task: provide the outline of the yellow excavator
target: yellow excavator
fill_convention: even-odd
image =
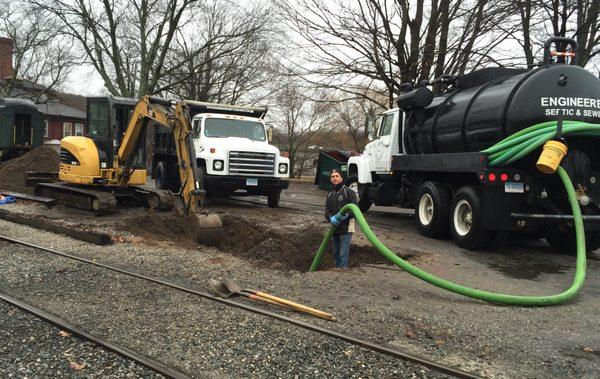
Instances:
[[[223,234],[221,218],[215,214],[208,214],[203,207],[205,193],[199,180],[189,112],[186,102],[173,102],[159,97],[146,96],[135,102],[126,98],[104,98],[100,101],[88,101],[88,136],[69,136],[62,139],[60,145],[60,166],[57,183],[38,183],[33,189],[36,195],[52,198],[65,205],[92,211],[98,214],[108,214],[113,212],[123,203],[136,203],[160,210],[170,210],[176,205],[174,195],[169,191],[146,187],[145,150],[145,136],[150,123],[170,128],[173,132],[177,158],[181,190],[178,194],[183,202],[183,216],[190,218],[184,224],[193,225],[198,242],[209,245],[219,244]],[[196,208],[199,203],[202,211],[196,215]]]

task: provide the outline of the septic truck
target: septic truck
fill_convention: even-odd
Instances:
[[[268,207],[278,207],[281,191],[289,187],[289,159],[280,155],[279,149],[269,143],[271,132],[265,125],[264,118],[267,111],[267,107],[245,107],[186,100],[190,113],[194,135],[193,139],[200,179],[204,189],[209,197],[224,197],[234,195],[254,195],[267,196]],[[152,176],[155,180],[157,188],[166,189],[178,192],[179,185],[176,155],[171,132],[165,128],[156,128],[155,133],[152,166]]]
[[[578,121],[600,124],[600,79],[587,70],[576,65],[576,41],[564,38],[552,38],[545,43],[543,63],[532,69],[486,68],[460,76],[444,76],[429,83],[403,85],[403,91],[397,98],[398,108],[386,111],[379,120],[375,139],[366,146],[362,155],[350,158],[348,162],[348,185],[358,193],[360,209],[365,213],[371,205],[396,206],[414,209],[414,217],[418,231],[424,236],[440,238],[450,235],[458,246],[468,249],[491,249],[501,247],[513,233],[536,238],[545,238],[554,249],[574,252],[576,245],[571,213],[565,189],[557,175],[546,175],[535,168],[542,147],[509,164],[501,165],[490,164],[493,157],[483,150],[535,124],[556,121],[556,141],[562,141],[566,154],[561,164],[573,182],[585,222],[587,250],[591,251],[600,247],[600,179],[600,150],[596,139],[574,133],[563,139],[561,133],[563,122]],[[428,85],[444,82],[448,89],[439,96],[434,96]]]

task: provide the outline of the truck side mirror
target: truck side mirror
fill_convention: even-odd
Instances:
[[[273,127],[271,126],[269,126],[267,130],[267,136],[268,142],[272,142],[273,138]]]
[[[194,136],[198,136],[200,132],[200,124],[199,120],[194,120],[193,125],[193,132]]]
[[[369,141],[373,141],[375,139],[373,133],[371,132],[369,132],[367,136],[367,137]]]

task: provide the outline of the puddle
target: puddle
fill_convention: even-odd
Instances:
[[[533,262],[504,262],[502,263],[487,263],[488,266],[500,272],[506,276],[517,279],[526,279],[531,280],[535,279],[542,274],[558,274],[567,272],[570,267],[561,265]],[[506,258],[510,260],[510,257]]]

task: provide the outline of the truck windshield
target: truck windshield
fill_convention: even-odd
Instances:
[[[253,121],[227,119],[213,118],[209,118],[205,120],[204,133],[206,137],[219,137],[223,138],[230,137],[234,137],[247,138],[256,141],[265,141],[266,137],[263,124]]]

